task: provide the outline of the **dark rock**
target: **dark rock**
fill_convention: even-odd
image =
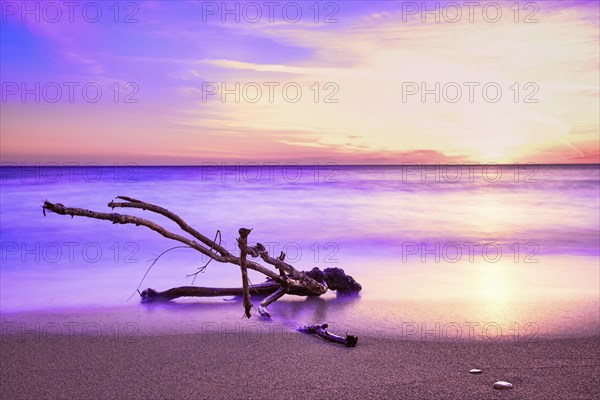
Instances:
[[[332,290],[336,290],[340,294],[350,294],[358,292],[362,290],[362,286],[357,282],[356,282],[352,276],[346,275],[343,269],[339,268],[326,268],[323,272],[328,287]]]
[[[337,291],[338,294],[347,295],[354,294],[362,290],[362,286],[357,282],[356,282],[352,276],[346,275],[343,269],[339,268],[327,268],[322,271],[317,267],[315,267],[310,271],[304,271],[306,275],[312,278],[318,282],[326,285],[331,290]]]
[[[151,288],[150,288],[143,290],[140,294],[142,303],[148,303],[154,301],[158,294],[158,292]]]
[[[306,275],[307,275],[311,278],[322,284],[326,284],[325,280],[325,276],[323,272],[318,267],[314,267],[311,271],[305,271]]]

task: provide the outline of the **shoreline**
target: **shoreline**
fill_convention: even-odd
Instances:
[[[166,303],[95,307],[86,306],[31,310],[0,310],[0,335],[50,336],[57,335],[126,336],[157,336],[186,334],[237,333],[250,335],[292,332],[301,326],[326,323],[331,327],[329,331],[403,341],[414,340],[440,342],[490,342],[588,338],[600,336],[600,322],[597,313],[598,301],[523,303],[516,305],[504,305],[499,313],[484,313],[487,303],[477,307],[465,302],[448,302],[406,301],[402,303],[379,301],[363,301],[357,298],[299,299],[280,301],[270,306],[273,317],[270,321],[262,320],[255,309],[251,319],[242,318],[243,312],[240,298],[230,300],[188,301],[174,301]]]
[[[464,342],[438,342],[411,340],[405,341],[362,335],[356,348],[348,348],[325,341],[313,335],[280,333],[271,335],[240,336],[230,332],[226,334],[184,334],[128,337],[77,335],[26,337],[2,335],[1,380],[3,394],[12,399],[39,398],[210,398],[214,399],[261,398],[342,398],[349,399],[382,398],[415,399],[421,398],[534,399],[596,399],[600,388],[600,336],[575,339],[546,339],[526,341]],[[491,385],[498,380],[510,381],[515,387],[510,390],[494,390]],[[482,369],[482,375],[468,374],[471,368]]]
[[[12,399],[48,398],[145,399],[198,398],[223,399],[314,399],[333,398],[354,399],[377,398],[414,399],[595,399],[600,393],[600,333],[597,319],[590,311],[595,302],[578,309],[567,303],[564,314],[554,313],[554,318],[568,323],[539,319],[540,331],[524,318],[515,337],[514,325],[496,323],[466,307],[452,311],[457,303],[406,301],[398,307],[389,302],[368,302],[334,298],[285,301],[272,304],[273,320],[264,322],[256,314],[250,320],[241,318],[243,311],[239,299],[224,301],[184,301],[150,305],[137,303],[122,306],[61,308],[32,311],[10,311],[0,313],[0,382],[3,394]],[[331,333],[358,335],[357,347],[348,348],[296,330],[300,324],[329,323]],[[456,327],[468,328],[490,327],[488,336],[470,335],[456,336]],[[498,390],[492,388],[495,381],[509,381],[514,389]],[[483,370],[481,375],[468,374],[474,368]],[[496,327],[503,329],[504,335],[495,336]],[[513,306],[510,318],[520,315]],[[430,322],[441,321],[441,331]],[[554,303],[546,303],[543,309],[552,308]]]

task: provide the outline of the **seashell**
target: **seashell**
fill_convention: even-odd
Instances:
[[[507,389],[513,389],[513,385],[511,383],[504,381],[498,381],[493,384],[493,388],[496,389],[500,390]]]
[[[472,369],[468,372],[471,374],[481,374],[482,372],[482,370],[478,369]]]

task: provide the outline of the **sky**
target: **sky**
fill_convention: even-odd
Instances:
[[[157,165],[201,165],[206,162],[241,163],[277,162],[358,164],[445,163],[600,163],[600,53],[600,3],[594,0],[519,2],[513,0],[492,2],[446,1],[271,1],[238,2],[188,1],[91,2],[1,2],[1,158],[3,163],[132,163]]]

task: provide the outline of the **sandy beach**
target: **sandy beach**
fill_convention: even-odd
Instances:
[[[360,336],[357,348],[346,348],[312,336],[293,332],[252,335],[216,333],[124,337],[79,335],[2,335],[1,380],[3,398],[10,399],[121,399],[167,399],[184,398],[213,399],[305,399],[339,398],[344,399],[384,398],[405,399],[597,399],[600,391],[600,337],[568,339],[520,341],[470,342],[399,340]],[[496,390],[491,387],[497,380],[506,380],[514,384],[513,390]],[[477,375],[468,374],[471,368],[480,368],[484,373]]]

